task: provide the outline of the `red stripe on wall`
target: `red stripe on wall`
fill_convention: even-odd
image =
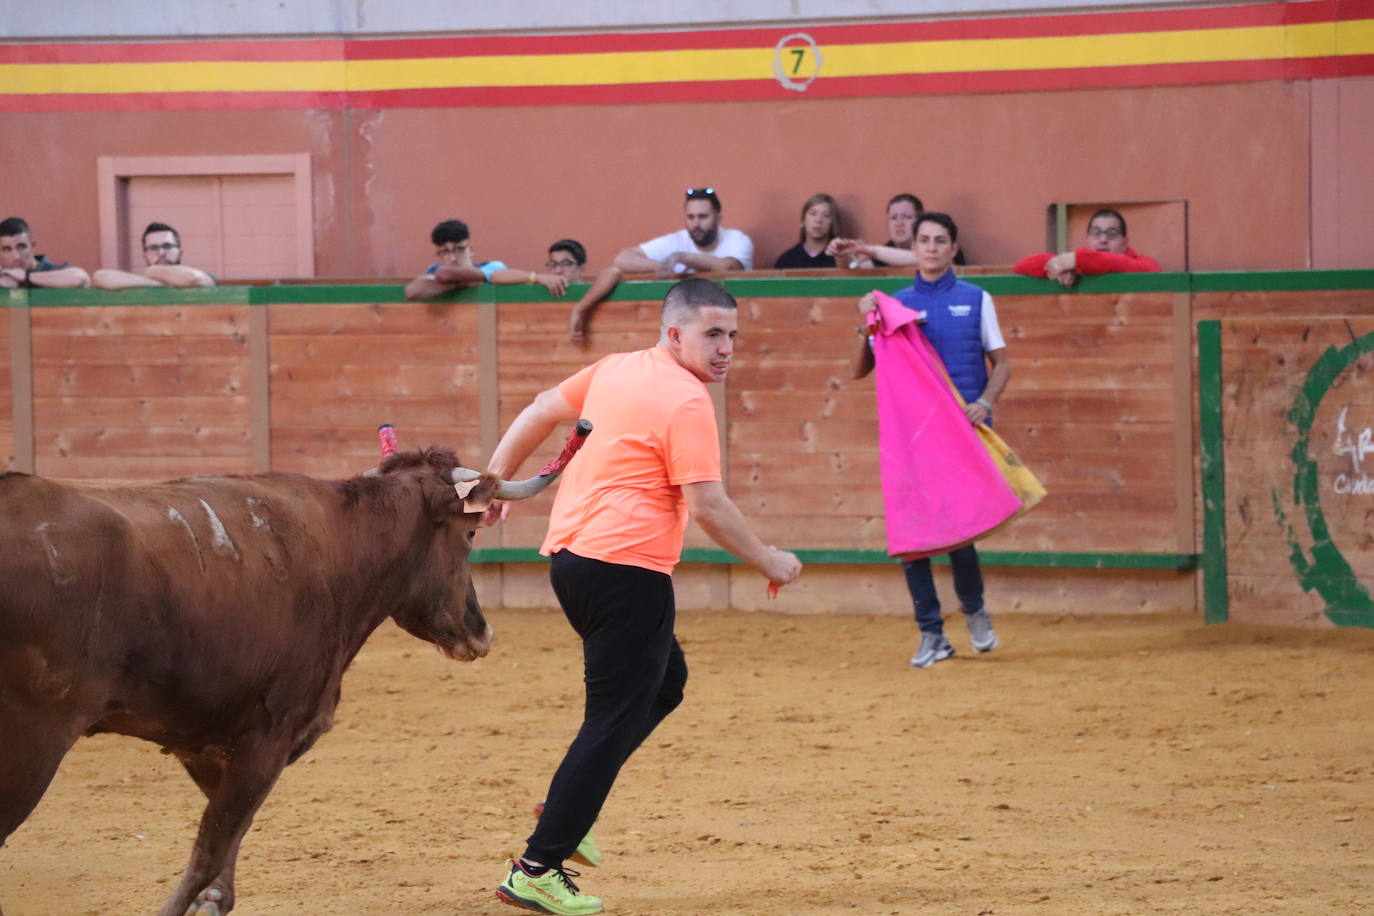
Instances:
[[[13,64],[154,63],[159,62],[231,61],[314,61],[342,59],[346,42],[340,38],[303,41],[263,41],[259,40],[114,44],[0,44],[0,63]]]

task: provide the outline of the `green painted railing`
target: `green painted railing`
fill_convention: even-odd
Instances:
[[[1084,277],[1069,291],[1053,281],[1013,275],[974,275],[963,278],[995,295],[1067,295],[1141,292],[1316,291],[1347,289],[1374,289],[1374,270],[1310,270],[1302,271],[1275,271],[1115,274]],[[187,289],[143,289],[115,292],[90,289],[66,290],[0,290],[0,307],[110,306],[130,303],[178,305],[309,303],[404,303],[403,286],[384,284],[235,286]],[[758,298],[814,297],[831,298],[858,295],[875,288],[891,292],[910,284],[908,277],[883,275],[806,278],[807,277],[726,276],[722,283],[736,295]],[[476,302],[551,302],[571,304],[586,290],[587,284],[575,284],[563,298],[555,299],[540,285],[484,286],[469,288],[441,297],[437,301]],[[671,284],[667,281],[623,282],[610,297],[612,301],[650,301],[662,298]]]

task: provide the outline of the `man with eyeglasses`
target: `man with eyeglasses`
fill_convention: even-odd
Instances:
[[[91,280],[85,270],[65,264],[55,265],[44,255],[36,255],[29,224],[20,217],[9,217],[0,222],[0,288],[75,288],[88,286]]]
[[[559,297],[565,292],[569,281],[557,272],[540,273],[533,270],[518,270],[509,268],[501,261],[474,262],[470,231],[466,223],[455,218],[438,223],[430,234],[439,260],[405,287],[405,297],[409,300],[429,299],[458,289],[487,283],[505,285],[537,283],[546,287],[552,296]]]
[[[211,287],[217,285],[215,278],[204,271],[181,264],[182,248],[179,233],[171,225],[153,221],[144,230],[141,242],[145,268],[142,274],[106,268],[96,271],[91,281],[95,287],[108,290],[119,290],[132,288],[163,287],[187,288],[192,287]]]
[[[548,259],[545,264],[546,270],[564,278],[568,284],[583,282],[583,271],[587,258],[585,249],[578,241],[571,239],[561,239],[552,244],[548,251]]]
[[[1034,277],[1043,277],[1055,280],[1066,288],[1073,287],[1080,275],[1122,272],[1158,272],[1161,266],[1152,258],[1138,254],[1129,247],[1125,218],[1115,209],[1103,208],[1092,215],[1087,231],[1087,245],[1072,251],[1056,254],[1045,253],[1028,256],[1017,262],[1013,269],[1017,273]]]
[[[720,226],[721,203],[714,187],[685,189],[684,228],[623,250],[616,256],[611,266],[602,271],[573,309],[570,318],[570,339],[579,343],[584,341],[591,314],[599,304],[607,298],[626,273],[653,274],[665,279],[698,272],[712,272],[753,269],[753,242],[744,232]]]

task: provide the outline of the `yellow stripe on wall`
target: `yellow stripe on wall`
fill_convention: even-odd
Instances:
[[[702,81],[772,79],[774,48],[690,50],[550,55],[525,55],[354,61],[350,62],[349,91],[380,91],[402,89],[459,88],[493,86],[529,87],[551,85],[615,85]]]
[[[0,85],[7,94],[94,94],[117,93],[312,91],[341,91],[345,85],[347,61],[270,62],[214,61],[80,64],[0,64]]]
[[[197,92],[321,92],[451,88],[611,85],[772,79],[775,53],[772,47],[599,53],[285,62],[187,62],[0,65],[2,94],[77,94]],[[1310,58],[1374,53],[1374,19],[1300,25],[1008,39],[986,39],[821,46],[823,77],[854,77],[938,73],[963,73]]]

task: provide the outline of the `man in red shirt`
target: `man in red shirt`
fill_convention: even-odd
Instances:
[[[715,409],[705,384],[724,380],[732,359],[738,319],[735,299],[724,287],[701,278],[686,278],[670,288],[663,302],[659,343],[645,350],[609,355],[536,396],[509,427],[492,456],[488,469],[507,478],[560,422],[586,418],[594,430],[560,482],[541,552],[550,556],[550,580],[567,619],[583,641],[586,699],[583,724],[553,777],[537,827],[496,893],[503,902],[539,912],[575,916],[602,912],[601,899],[581,893],[562,866],[588,834],[623,764],[659,723],[681,702],[688,669],[674,632],[675,602],[671,575],[680,558],[688,515],[718,544],[753,566],[775,585],[787,584],[802,571],[797,556],[762,543],[723,488]]]
[[[1074,286],[1080,274],[1101,274],[1119,272],[1158,272],[1160,265],[1152,258],[1138,254],[1129,247],[1125,219],[1117,210],[1105,208],[1093,214],[1087,230],[1088,244],[1075,250],[1056,255],[1048,253],[1032,255],[1017,262],[1013,269],[1017,273],[1035,277],[1045,277],[1056,280],[1066,288]]]

